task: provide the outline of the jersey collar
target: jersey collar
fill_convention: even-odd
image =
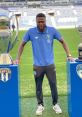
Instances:
[[[36,27],[37,33],[39,33],[40,34],[45,33],[43,34],[48,33],[48,27],[46,26],[43,32],[40,32],[38,28],[39,27]]]

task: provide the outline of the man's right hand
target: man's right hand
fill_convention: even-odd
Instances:
[[[13,64],[19,64],[20,62],[21,61],[17,59],[13,61]]]

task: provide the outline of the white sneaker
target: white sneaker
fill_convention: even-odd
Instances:
[[[57,104],[56,103],[53,107],[53,111],[54,109],[57,114],[61,114],[62,112],[62,111],[59,105]]]
[[[36,115],[42,115],[43,109],[44,111],[44,105],[43,107],[40,103],[40,105],[38,105],[38,107],[36,111]]]

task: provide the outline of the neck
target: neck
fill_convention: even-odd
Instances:
[[[40,29],[37,25],[37,27],[40,32],[44,32],[44,31],[46,27],[45,25],[43,29]]]

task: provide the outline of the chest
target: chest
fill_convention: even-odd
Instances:
[[[34,43],[43,44],[41,43],[50,44],[53,42],[53,35],[49,34],[40,33],[42,34],[38,33],[40,34],[31,35],[31,37],[30,37],[32,42]]]

